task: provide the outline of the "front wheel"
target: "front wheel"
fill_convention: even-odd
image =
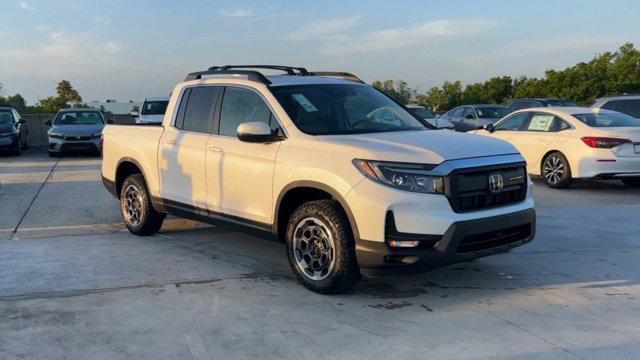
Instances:
[[[546,185],[551,188],[558,189],[567,188],[571,186],[573,182],[569,162],[563,154],[559,152],[553,152],[546,157],[543,161],[542,168],[542,174]]]
[[[348,220],[343,210],[334,200],[320,200],[306,203],[295,210],[288,222],[286,235],[287,247],[287,255],[291,268],[300,282],[309,289],[317,293],[328,294],[344,292],[356,284],[361,277],[355,254],[355,247],[353,234]]]
[[[129,231],[135,235],[144,236],[153,235],[159,231],[164,221],[165,215],[156,211],[152,206],[151,201],[144,178],[142,174],[132,174],[125,179],[122,185],[120,194],[121,212],[124,222]]]
[[[627,179],[622,179],[622,182],[627,186],[633,188],[640,188],[640,178],[629,178]]]

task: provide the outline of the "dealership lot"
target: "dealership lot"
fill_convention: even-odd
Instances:
[[[627,188],[616,182],[583,182],[568,190],[550,190],[537,181],[534,190],[538,214],[538,234],[533,243],[507,253],[418,275],[367,278],[348,294],[331,296],[316,295],[295,282],[286,262],[283,245],[236,232],[171,218],[160,235],[142,238],[127,233],[121,224],[117,201],[104,189],[100,180],[99,157],[48,158],[44,149],[30,149],[20,157],[0,155],[0,358],[143,358],[156,359],[279,358],[294,359],[333,358],[359,358],[592,359],[635,358],[640,351],[640,222],[640,190]]]

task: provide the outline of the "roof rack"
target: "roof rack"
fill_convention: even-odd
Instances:
[[[336,77],[340,77],[346,80],[354,81],[356,82],[363,83],[365,82],[355,75],[350,73],[344,72],[322,71],[315,71],[308,74],[311,76],[321,76]]]
[[[291,76],[317,76],[340,77],[347,80],[363,83],[365,82],[351,73],[344,72],[322,71],[309,72],[306,68],[276,65],[225,65],[223,66],[210,66],[207,70],[190,73],[186,76],[185,81],[195,80],[200,79],[204,76],[209,75],[221,75],[246,76],[248,80],[255,81],[270,85],[271,81],[259,71],[245,69],[265,69],[282,71]]]

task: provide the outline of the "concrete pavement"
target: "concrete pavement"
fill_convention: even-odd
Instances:
[[[328,297],[309,292],[295,281],[286,262],[283,245],[235,232],[172,218],[157,237],[135,237],[122,229],[117,202],[101,187],[98,158],[74,157],[50,160],[43,151],[29,150],[21,158],[0,155],[0,359],[105,359],[124,358],[147,359],[341,359],[382,358],[411,359],[635,359],[640,353],[640,221],[640,191],[628,189],[615,182],[584,182],[569,190],[554,191],[537,182],[534,192],[539,216],[538,236],[533,243],[503,254],[418,275],[364,279],[351,293]]]

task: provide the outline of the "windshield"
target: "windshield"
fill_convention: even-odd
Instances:
[[[280,86],[271,88],[273,93],[297,127],[303,132],[313,135],[328,135],[403,131],[416,130],[426,130],[427,126],[415,116],[407,111],[388,97],[370,86],[345,84],[316,84],[308,85]]]
[[[476,112],[479,118],[501,118],[505,116],[509,113],[508,109],[507,109],[503,107],[483,107],[479,108],[476,108]]]
[[[145,101],[141,112],[142,115],[164,115],[166,111],[166,109],[168,105],[168,101]]]
[[[410,109],[423,118],[434,118],[434,116],[430,111],[423,107],[419,107],[415,108],[410,108]]]
[[[549,106],[566,107],[577,107],[579,106],[575,103],[571,101],[563,100],[547,100],[547,104],[548,102]]]
[[[14,122],[13,115],[12,115],[11,111],[4,110],[0,110],[0,124],[13,124]]]
[[[54,121],[54,125],[90,125],[103,124],[104,122],[102,116],[99,112],[93,111],[78,111],[76,112],[63,112],[59,113]]]
[[[575,114],[573,116],[581,121],[591,127],[640,127],[640,120],[624,114],[616,112],[597,112],[599,113]]]

